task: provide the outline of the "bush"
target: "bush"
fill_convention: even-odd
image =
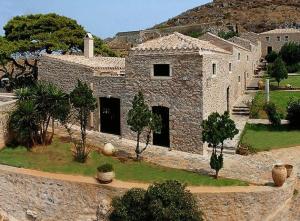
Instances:
[[[180,221],[184,220],[193,221],[202,221],[202,215],[198,208],[198,206],[195,199],[191,193],[185,189],[186,186],[176,181],[167,181],[161,184],[157,183],[150,186],[147,191],[136,189],[129,190],[123,197],[114,199],[113,204],[114,209],[109,217],[111,221],[141,221],[139,220],[148,221]]]
[[[292,100],[288,103],[287,112],[287,116],[286,118],[289,122],[292,127],[300,129],[300,99],[296,100]]]
[[[299,71],[300,71],[300,63],[294,63],[296,64],[291,64],[286,66],[288,73],[295,73]]]
[[[285,63],[289,65],[291,64],[295,64],[299,62],[300,62],[300,45],[298,43],[294,42],[291,42],[287,43],[281,48],[280,53],[279,53]]]
[[[277,109],[275,104],[270,102],[270,103],[265,104],[264,109],[267,114],[269,120],[273,126],[277,126],[281,125],[281,116],[282,118],[281,114],[278,113]]]
[[[261,99],[259,99],[259,96],[255,96],[255,97],[251,103],[250,112],[250,118],[255,119],[259,118],[259,117],[261,113],[261,111],[264,105],[264,101]]]
[[[111,164],[107,164],[109,163],[105,164],[104,164],[100,166],[97,168],[98,172],[104,172],[102,173],[110,172],[114,171],[113,165]]]
[[[270,52],[272,53],[267,54],[265,58],[268,63],[272,63],[277,59],[278,55],[279,54],[274,51]]]

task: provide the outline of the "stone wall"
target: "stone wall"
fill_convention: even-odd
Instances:
[[[133,54],[126,59],[126,73],[125,77],[94,76],[93,69],[80,65],[62,61],[52,58],[46,57],[42,58],[39,67],[39,74],[40,80],[48,81],[57,85],[65,91],[70,92],[75,86],[78,79],[90,83],[96,98],[107,97],[119,98],[121,101],[121,137],[135,140],[137,135],[132,133],[126,122],[128,112],[131,108],[131,104],[134,97],[140,90],[143,91],[146,101],[150,107],[157,106],[161,106],[168,107],[170,111],[170,121],[169,125],[170,131],[170,146],[175,149],[190,152],[202,153],[201,129],[202,115],[202,59],[198,52],[191,54],[163,54],[143,55]],[[160,78],[152,77],[151,72],[154,63],[170,63],[172,68],[172,76],[168,78]],[[94,130],[100,131],[99,104],[97,109],[94,114]]]
[[[15,101],[7,101],[9,102],[0,103],[0,150],[3,146],[4,147],[6,139],[7,139],[7,126],[9,114],[13,108],[15,104]]]
[[[299,43],[300,41],[300,33],[273,33],[269,34],[267,33],[263,33],[259,35],[262,43],[262,56],[265,57],[268,53],[268,47],[271,46],[273,51],[279,52],[284,44],[288,42],[295,42]],[[285,36],[288,36],[288,41],[285,40]],[[269,37],[270,40],[268,42],[266,38],[267,37]],[[278,36],[280,39],[279,41],[277,38]]]
[[[67,221],[71,220],[78,221],[89,221],[96,220],[96,213],[99,212],[98,220],[105,220],[109,211],[111,199],[116,196],[122,195],[126,190],[122,188],[91,183],[84,183],[83,179],[77,182],[60,180],[51,178],[33,176],[18,172],[18,169],[1,166],[0,171],[0,212],[5,213],[11,220],[20,220],[25,221],[29,220],[44,221]],[[206,221],[257,221],[266,220],[271,221],[279,215],[283,206],[292,198],[296,180],[295,173],[286,183],[283,187],[279,188],[263,186],[251,187],[225,187],[199,188],[190,189],[196,198]]]

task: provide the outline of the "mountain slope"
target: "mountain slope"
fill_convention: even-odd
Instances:
[[[154,26],[154,28],[163,28],[196,24],[202,24],[222,26],[231,25],[239,25],[239,27],[248,31],[261,32],[280,27],[300,27],[300,0],[225,0],[215,0],[212,2],[187,11],[158,25]]]

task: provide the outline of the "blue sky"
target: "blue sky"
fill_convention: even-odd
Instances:
[[[121,31],[127,31],[143,29],[147,28],[164,21],[182,12],[197,6],[210,2],[210,0],[0,0],[0,35],[5,34],[2,28],[8,20],[17,15],[23,15],[37,13],[46,13],[53,12],[70,17],[75,19],[89,31],[103,38],[109,37]]]

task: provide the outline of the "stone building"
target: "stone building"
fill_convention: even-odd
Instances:
[[[269,52],[274,51],[279,52],[282,46],[286,43],[291,42],[295,42],[300,43],[300,30],[298,29],[288,28],[290,29],[276,29],[265,32],[259,34],[262,45],[262,56],[265,57]]]
[[[186,36],[175,32],[173,34],[145,42],[132,49],[127,58],[114,58],[68,55],[49,55],[43,56],[39,65],[39,74],[40,80],[53,82],[68,93],[75,87],[77,79],[88,82],[98,101],[98,110],[91,115],[90,124],[91,129],[107,134],[111,134],[120,138],[135,140],[137,135],[132,132],[126,122],[127,114],[131,107],[131,103],[137,92],[142,91],[148,104],[156,114],[162,115],[163,127],[161,134],[153,134],[152,144],[189,152],[202,153],[203,149],[201,126],[202,121],[212,112],[219,112],[230,111],[235,101],[244,91],[253,74],[256,62],[253,53],[254,44],[249,43],[248,48],[230,41],[226,41],[208,33],[209,39],[202,40]],[[86,41],[85,50],[90,50],[90,42]]]

